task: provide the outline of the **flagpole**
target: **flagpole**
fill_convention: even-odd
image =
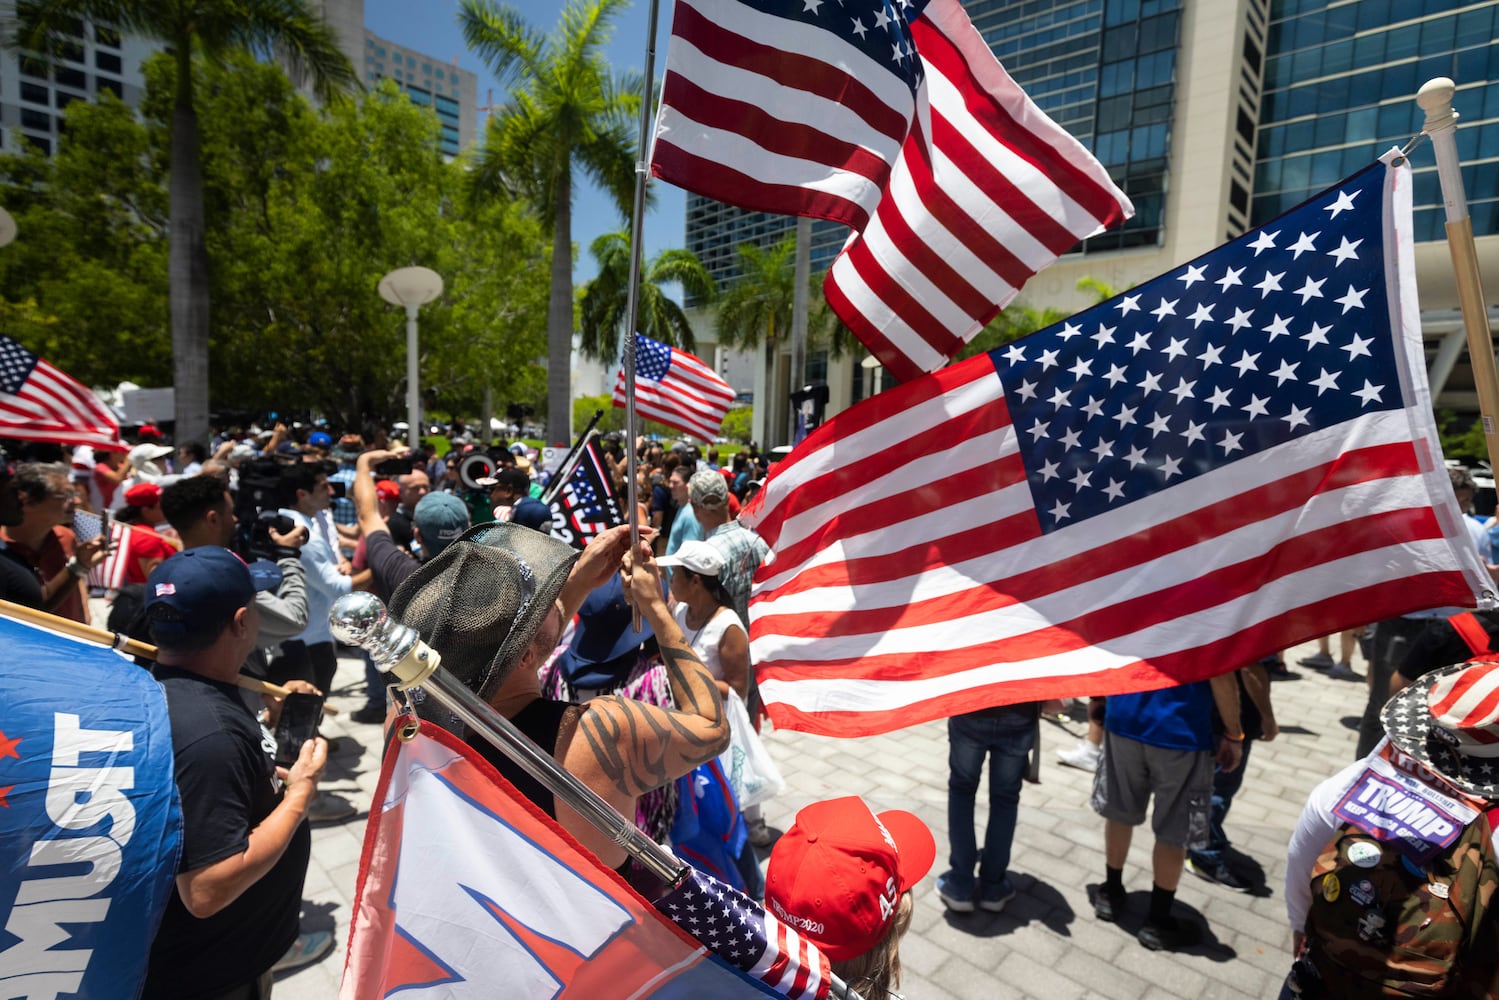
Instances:
[[[1459,116],[1452,106],[1455,84],[1450,78],[1440,77],[1426,82],[1417,93],[1416,101],[1426,114],[1422,132],[1430,138],[1435,156],[1446,215],[1446,233],[1455,273],[1460,308],[1467,339],[1471,366],[1478,395],[1487,453],[1492,467],[1499,468],[1499,376],[1487,316],[1475,243],[1455,140],[1455,129]]]
[[[70,637],[112,648],[129,655],[153,661],[157,660],[158,650],[156,646],[136,640],[122,634],[92,627],[81,623],[0,599],[0,613],[17,620],[64,634]],[[291,692],[287,688],[240,673],[236,680],[239,687],[258,693],[284,697]],[[325,704],[324,711],[329,714],[338,714],[338,707]]]
[[[634,194],[632,210],[623,369],[626,393],[627,473],[627,500],[632,552],[639,549],[640,537],[637,456],[638,419],[636,401],[636,332],[638,320],[640,275],[642,266],[644,211],[648,168],[647,164],[654,83],[654,67],[659,0],[649,0],[647,34],[642,87]],[[640,612],[637,608],[632,614],[632,625],[638,632],[642,625]]]

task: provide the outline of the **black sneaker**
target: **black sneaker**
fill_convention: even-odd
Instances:
[[[1186,869],[1199,878],[1235,892],[1249,892],[1252,887],[1221,861],[1215,864],[1203,864],[1190,857],[1186,861]]]
[[[387,712],[385,706],[375,706],[367,705],[351,713],[350,718],[354,722],[360,724],[379,724],[384,722]]]
[[[1118,918],[1126,909],[1127,897],[1123,889],[1112,890],[1106,885],[1099,885],[1093,899],[1093,905],[1096,918],[1106,922],[1116,922]]]
[[[1196,924],[1183,922],[1171,917],[1167,922],[1146,921],[1136,936],[1139,941],[1146,949],[1154,951],[1166,950],[1172,951],[1198,944],[1201,940],[1201,930]]]

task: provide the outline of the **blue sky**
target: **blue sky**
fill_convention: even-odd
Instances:
[[[365,26],[377,34],[446,61],[457,55],[460,66],[477,73],[479,105],[488,104],[487,89],[494,88],[497,101],[504,93],[486,66],[473,54],[467,51],[457,21],[458,0],[365,0]],[[608,199],[582,179],[576,184],[573,211],[573,242],[580,249],[573,276],[579,285],[593,276],[597,268],[587,248],[599,233],[628,229],[628,218],[621,218]],[[685,197],[681,189],[652,180],[656,203],[645,219],[643,241],[647,258],[665,249],[684,246]],[[617,19],[607,57],[616,71],[643,71],[649,6],[644,0],[635,0]],[[512,0],[511,5],[517,8],[532,26],[548,34],[557,25],[563,5],[559,0]],[[658,80],[663,70],[670,19],[670,0],[661,0],[655,67]]]

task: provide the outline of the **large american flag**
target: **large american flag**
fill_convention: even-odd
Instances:
[[[1132,205],[1086,148],[1046,116],[1007,75],[956,0],[801,0],[677,0],[652,165],[655,175],[694,192],[753,210],[831,219],[856,230],[824,282],[825,297],[840,317],[898,379],[906,380],[939,367],[1015,296],[1025,280],[1085,237],[1132,215]]]
[[[10,337],[0,335],[0,436],[73,445],[84,445],[122,450],[117,420],[92,391],[62,371],[36,356]]]
[[[832,973],[827,958],[812,944],[747,896],[694,868],[686,880],[655,903],[658,909],[724,961],[789,998],[826,998],[831,987]]]
[[[1035,335],[872,398],[819,427],[771,476],[746,519],[767,539],[775,555],[758,573],[751,608],[752,652],[762,695],[777,726],[841,735],[872,734],[995,704],[1063,696],[1139,691],[1215,675],[1300,640],[1422,608],[1473,604],[1492,585],[1477,558],[1447,481],[1426,384],[1411,249],[1410,168],[1374,165],[1259,230]]]
[[[724,416],[734,401],[735,391],[706,364],[694,355],[636,334],[636,386],[637,410],[643,416],[708,441],[718,435]],[[618,373],[613,393],[613,407],[623,407],[627,404],[624,368]]]

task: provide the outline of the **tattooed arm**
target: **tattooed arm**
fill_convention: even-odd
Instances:
[[[662,598],[659,574],[648,546],[643,543],[639,552],[625,554],[625,592],[655,632],[677,709],[666,709],[615,696],[598,698],[588,702],[568,752],[568,767],[597,789],[590,776],[603,780],[619,795],[632,797],[661,786],[721,754],[728,745],[730,728],[714,678],[688,645]],[[576,762],[590,773],[579,773],[572,765],[586,750],[587,760]]]

